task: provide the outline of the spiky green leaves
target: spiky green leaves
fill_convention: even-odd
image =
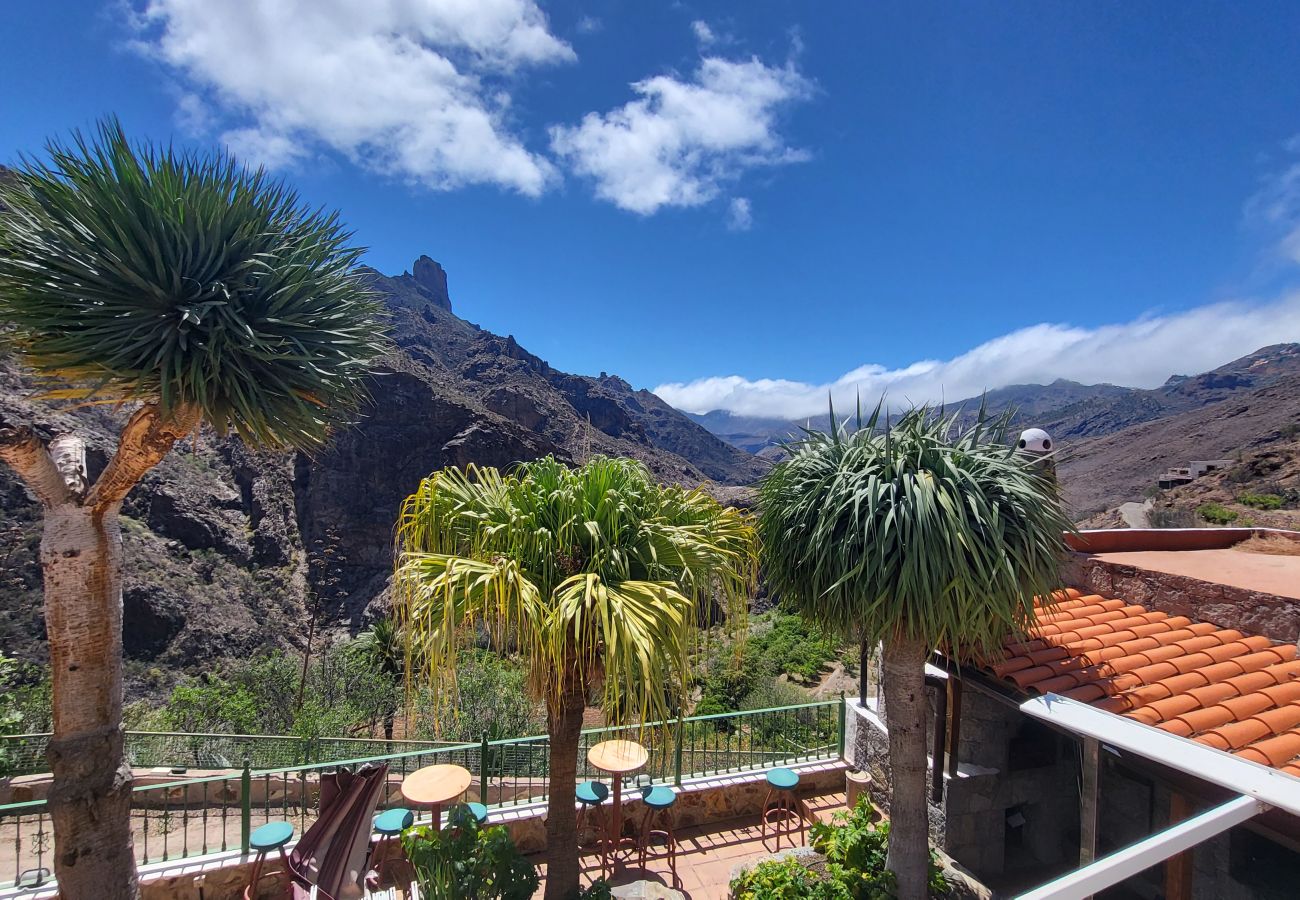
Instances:
[[[574,470],[550,457],[522,465],[510,475],[491,468],[447,469],[428,477],[405,503],[398,525],[397,609],[411,641],[411,659],[434,681],[453,672],[456,649],[483,625],[499,647],[515,647],[528,658],[533,691],[554,705],[575,677],[586,687],[602,682],[606,714],[648,721],[668,714],[671,687],[682,687],[689,639],[702,606],[720,596],[740,620],[754,578],[757,554],[753,525],[744,513],[723,507],[702,491],[655,484],[641,465],[631,460],[598,458]]]
[[[882,430],[876,415],[855,431],[812,432],[791,447],[791,456],[776,466],[762,484],[759,528],[769,588],[814,619],[842,633],[875,640],[904,635],[956,650],[990,648],[1032,616],[1032,598],[1059,589],[1064,532],[1073,528],[1062,510],[1057,482],[1005,443],[1006,417],[958,433],[955,420],[922,407]]]
[[[364,376],[384,348],[379,307],[355,270],[360,251],[351,247],[336,215],[306,209],[293,192],[261,171],[251,172],[223,153],[203,157],[130,144],[117,122],[109,121],[90,139],[77,134],[70,145],[51,143],[46,162],[28,161],[0,185],[0,280],[0,318],[16,326],[11,336],[27,364],[51,380],[50,396],[92,400],[144,400],[158,403],[166,413],[191,405],[219,432],[234,430],[255,446],[311,448],[364,398]]]

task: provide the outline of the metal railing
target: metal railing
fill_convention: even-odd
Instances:
[[[550,746],[547,736],[456,744],[329,738],[310,743],[293,737],[133,733],[128,736],[128,753],[137,768],[175,768],[222,759],[244,748],[243,764],[217,774],[189,777],[137,773],[130,817],[137,861],[141,864],[175,860],[233,849],[248,850],[250,831],[270,820],[290,820],[300,836],[316,819],[321,775],[336,768],[388,763],[390,783],[379,806],[401,805],[400,782],[409,773],[432,763],[453,763],[469,769],[473,779],[468,793],[491,808],[513,807],[543,801],[547,796]],[[651,758],[639,778],[680,785],[684,780],[842,757],[845,703],[842,699],[787,707],[689,717],[675,721],[585,730],[580,737],[578,779],[609,777],[588,766],[587,751],[599,741],[625,736],[639,741],[649,748]],[[49,881],[54,835],[44,799],[0,805],[0,887]],[[11,743],[9,753],[48,735],[0,738]],[[377,745],[387,752],[367,755]]]

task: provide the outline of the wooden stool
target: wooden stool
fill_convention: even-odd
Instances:
[[[639,865],[644,870],[649,846],[657,835],[664,839],[674,882],[677,882],[676,857],[677,847],[675,837],[672,808],[677,798],[676,794],[671,788],[661,786],[643,788],[642,795],[646,813],[642,826],[639,850]],[[657,817],[661,827],[653,827]]]
[[[250,837],[250,849],[257,851],[248,884],[244,892],[245,900],[255,900],[257,893],[257,884],[262,876],[266,855],[273,850],[278,850],[283,868],[279,874],[283,884],[283,891],[287,896],[291,890],[289,863],[284,850],[285,845],[292,839],[294,832],[293,826],[284,820],[268,823],[254,830]]]
[[[767,825],[773,824],[777,850],[783,833],[790,835],[791,846],[794,846],[793,834],[794,828],[787,823],[791,815],[797,818],[800,843],[804,842],[805,827],[804,819],[798,807],[798,801],[794,793],[799,784],[800,778],[798,774],[787,768],[770,769],[766,774],[767,790],[764,801],[761,817],[761,829],[762,841],[766,841]],[[770,823],[770,815],[774,812],[781,812],[781,824]]]

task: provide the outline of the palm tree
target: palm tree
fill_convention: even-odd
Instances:
[[[1056,482],[1004,442],[1008,416],[986,422],[982,409],[976,425],[958,432],[955,419],[923,408],[906,413],[895,426],[879,429],[880,408],[854,431],[833,422],[829,433],[812,431],[790,446],[790,457],[776,465],[761,485],[759,531],[766,575],[772,592],[828,629],[872,643],[883,642],[884,696],[889,736],[891,825],[887,865],[897,876],[900,899],[922,898],[927,894],[928,828],[925,788],[926,738],[924,663],[937,646],[954,653],[992,650],[1006,635],[1031,623],[1034,595],[1047,596],[1059,586],[1064,532],[1072,527],[1063,513]]]
[[[350,645],[350,649],[365,662],[367,669],[386,684],[396,685],[405,672],[405,642],[395,621],[388,616],[375,621]],[[392,742],[397,706],[387,706],[383,712],[385,740]],[[398,702],[395,698],[392,703]]]
[[[645,722],[668,717],[686,682],[686,659],[700,610],[720,597],[740,622],[754,577],[757,553],[753,526],[745,514],[720,505],[703,491],[656,485],[639,462],[598,457],[574,470],[549,457],[523,464],[510,476],[491,468],[445,469],[427,478],[405,502],[398,524],[397,608],[409,639],[408,660],[418,658],[425,673],[434,679],[454,673],[455,651],[484,625],[495,648],[514,647],[527,661],[531,693],[546,704],[550,741],[546,898],[565,900],[577,894],[579,878],[575,799],[577,757],[584,709],[591,695],[598,694],[607,719]]]
[[[45,398],[120,404],[130,410],[115,454],[92,484],[87,475],[84,437],[61,433],[45,443],[33,428],[0,422],[0,454],[45,507],[41,557],[53,688],[53,734],[47,754],[55,780],[48,799],[57,849],[53,859],[62,897],[113,900],[139,894],[128,819],[132,776],[122,754],[122,546],[118,511],[129,490],[178,442],[206,423],[221,435],[232,430],[251,444],[271,448],[313,448],[363,397],[365,372],[381,351],[376,305],[354,268],[360,251],[349,248],[336,216],[307,210],[287,188],[221,154],[199,156],[132,145],[114,120],[88,139],[78,134],[70,145],[51,142],[46,163],[28,161],[0,185],[0,317],[12,326],[6,334],[24,362],[48,383]]]

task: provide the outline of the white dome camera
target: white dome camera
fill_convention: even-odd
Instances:
[[[1032,428],[1022,431],[1017,446],[1019,450],[1040,454],[1050,452],[1053,448],[1053,441],[1047,432],[1038,428]]]

